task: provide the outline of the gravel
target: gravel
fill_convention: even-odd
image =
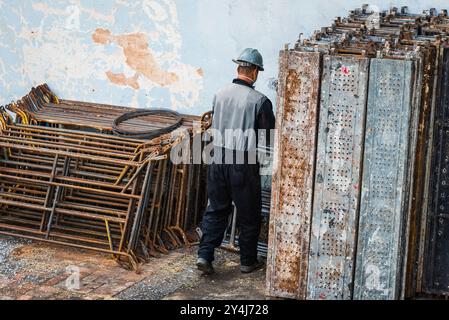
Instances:
[[[0,236],[0,275],[6,276],[8,277],[15,276],[18,271],[22,268],[21,262],[10,258],[10,254],[16,249],[30,242],[26,240],[5,236]]]
[[[198,272],[193,268],[194,264],[193,256],[184,256],[179,260],[167,266],[166,269],[157,271],[157,275],[153,275],[141,281],[120,293],[114,298],[126,300],[159,300],[171,294],[182,287],[188,286],[198,280],[200,276]]]

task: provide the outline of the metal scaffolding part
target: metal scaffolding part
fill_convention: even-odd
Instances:
[[[270,221],[270,230],[267,272],[267,287],[270,295],[292,298],[304,298],[306,293],[305,288],[308,266],[308,252],[303,249],[309,247],[311,213],[312,209],[312,196],[316,146],[315,139],[317,128],[316,118],[318,110],[321,53],[305,53],[286,50],[281,53],[280,63],[279,92],[277,115],[277,125],[278,131],[275,139],[275,157],[273,167],[272,197]]]
[[[424,276],[423,282],[424,292],[435,294],[442,294],[449,295],[449,274],[448,270],[449,262],[449,244],[448,240],[449,230],[448,210],[449,184],[448,176],[449,166],[449,89],[449,48],[445,48],[441,53],[442,62],[441,69],[439,91],[437,97],[433,143],[432,164],[431,166],[430,177],[428,212],[426,224],[428,234],[424,248],[423,268]]]
[[[180,115],[185,130],[174,133],[164,129],[162,134],[150,140],[137,139],[109,134],[110,124],[103,126],[92,114],[97,113],[102,114],[104,119],[123,114],[128,110],[118,107],[105,107],[79,102],[65,108],[65,114],[72,122],[56,123],[52,117],[40,111],[59,107],[61,102],[45,85],[38,87],[17,103],[7,106],[8,110],[17,114],[16,124],[3,107],[0,136],[0,145],[2,152],[0,159],[0,233],[110,253],[117,261],[137,271],[140,263],[171,249],[187,246],[198,240],[194,229],[202,216],[198,213],[205,207],[204,176],[204,166],[187,163],[176,164],[170,161],[170,150],[200,134],[210,125],[210,116],[200,117],[186,116],[187,120]],[[139,130],[147,122],[153,131],[169,126],[170,122],[165,112],[154,112],[143,119],[137,119],[125,124],[126,130]],[[45,103],[31,113],[29,107]],[[192,121],[198,121],[199,126],[194,130]],[[51,107],[47,101],[53,101]]]
[[[272,226],[296,223],[296,215],[303,215],[311,219],[310,241],[291,235],[282,237],[282,241],[290,242],[293,249],[303,243],[300,254],[294,250],[278,252],[273,248],[269,264],[269,274],[284,271],[276,258],[281,257],[286,261],[296,261],[298,267],[308,263],[308,278],[306,282],[300,277],[286,277],[282,288],[271,290],[275,278],[267,278],[267,289],[273,296],[303,298],[300,294],[294,295],[291,288],[305,293],[308,299],[386,299],[409,298],[421,293],[449,294],[447,271],[447,233],[445,227],[445,153],[445,114],[448,92],[447,79],[449,18],[446,9],[438,13],[434,8],[417,15],[410,13],[406,7],[380,12],[369,11],[369,5],[350,12],[348,17],[337,17],[331,26],[322,28],[306,40],[301,36],[290,53],[318,53],[324,56],[321,74],[321,95],[316,118],[312,120],[318,127],[317,137],[299,136],[299,140],[306,139],[317,146],[314,184],[307,194],[313,194],[313,212],[293,208],[290,216],[279,216]],[[282,102],[308,93],[309,88],[301,87],[294,94],[284,89],[295,85],[294,81],[283,82],[283,66],[281,61],[278,106],[278,119],[286,117]],[[274,202],[283,184],[289,182],[289,176],[277,175],[272,187],[273,196],[272,219],[283,204]],[[278,124],[278,145],[292,133],[283,131],[282,122]],[[289,193],[299,194],[306,191],[302,183],[290,186]],[[290,161],[277,154],[275,168],[288,166]],[[279,233],[270,228],[270,241],[278,241]],[[307,195],[290,203],[305,202]],[[292,157],[302,154],[293,150],[288,155]],[[304,221],[305,232],[310,225]],[[308,260],[298,258],[308,254]]]
[[[400,274],[402,251],[402,239],[405,220],[403,214],[407,212],[408,203],[405,199],[408,192],[407,175],[408,153],[410,146],[410,132],[416,131],[416,127],[412,127],[411,117],[413,113],[412,107],[413,81],[414,66],[412,61],[380,59],[371,59],[370,86],[368,98],[363,177],[357,259],[355,279],[354,299],[398,299],[400,289]]]
[[[368,80],[369,59],[337,56],[324,56],[318,140],[317,145],[317,159],[315,181],[315,190],[309,258],[308,291],[308,299],[350,299],[356,237],[357,210],[359,205],[362,156]]]

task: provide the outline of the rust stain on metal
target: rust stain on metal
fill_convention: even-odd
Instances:
[[[413,182],[412,200],[409,218],[409,241],[407,251],[407,262],[405,268],[404,290],[403,297],[410,298],[414,296],[416,290],[420,291],[418,284],[418,271],[416,267],[416,261],[418,260],[419,244],[423,235],[420,231],[421,227],[422,211],[424,200],[423,196],[425,187],[425,181],[426,159],[428,155],[428,148],[427,141],[430,134],[430,119],[433,96],[433,90],[436,73],[437,54],[438,50],[434,47],[427,47],[423,52],[423,72],[422,101],[420,106],[419,115],[418,135],[415,158],[414,162],[416,167],[413,174]]]
[[[267,286],[269,295],[283,297],[305,299],[306,289],[312,196],[315,155],[317,116],[320,70],[320,54],[291,51],[282,51],[280,58],[279,91],[278,97],[277,126],[278,130],[275,143],[275,152],[270,223],[269,247],[273,249],[269,251],[267,274]]]
[[[439,84],[435,109],[435,115],[434,136],[432,144],[433,150],[429,186],[429,197],[426,227],[426,241],[424,250],[423,273],[423,291],[427,293],[448,295],[449,291],[449,281],[448,264],[449,266],[448,234],[449,226],[447,214],[448,202],[448,190],[449,154],[448,150],[449,128],[449,92],[447,89],[449,86],[449,48],[445,47],[441,52],[440,61],[441,64]]]
[[[300,38],[294,48],[299,52],[320,52],[326,55],[322,83],[319,127],[310,246],[307,299],[394,298],[410,298],[418,292],[426,293],[447,294],[449,280],[447,268],[449,257],[445,248],[449,226],[447,215],[447,178],[449,170],[446,139],[449,135],[448,95],[445,89],[449,78],[447,47],[449,43],[447,36],[449,21],[446,9],[437,14],[435,9],[427,10],[421,14],[409,14],[407,7],[383,12],[372,22],[373,13],[367,5],[353,11],[345,19],[337,18],[331,26],[318,31],[309,39]],[[369,61],[374,58],[385,62],[392,61],[413,61],[413,89],[408,83],[405,91],[412,91],[410,122],[406,115],[389,110],[381,97],[375,100],[382,105],[371,109],[370,127],[365,129],[366,89]],[[299,185],[306,183],[307,177],[299,173],[286,177],[283,165],[289,163],[287,159],[282,159],[282,165],[278,163],[273,188],[274,207],[272,215],[282,213],[281,203],[289,201],[293,206],[297,203],[291,189],[282,190],[281,179]],[[389,103],[396,108],[401,105],[401,85],[396,81],[385,81],[392,70],[387,68],[378,80],[369,81],[371,87],[379,86],[382,92],[391,94]],[[293,93],[286,90],[284,80],[297,77],[284,64],[281,68],[278,117],[283,117],[278,127],[282,128],[289,106],[284,95]],[[290,133],[281,132],[278,141],[278,151],[288,156],[295,152],[295,145],[283,136]],[[272,239],[286,242],[291,238],[280,232],[284,226],[280,222],[271,224]],[[359,219],[360,193],[373,196],[375,208],[368,207],[366,200]],[[361,183],[361,170],[373,172],[373,181]],[[297,171],[315,170],[308,167],[308,162],[296,159]],[[389,126],[393,127],[402,121],[403,126],[393,128],[385,135],[375,135]],[[384,152],[383,148],[398,144],[392,136],[401,138],[400,148],[392,148]],[[302,279],[299,275],[296,287],[289,282],[288,289],[300,287]],[[278,247],[277,252],[294,256],[297,252],[289,252]],[[304,264],[290,268],[293,272],[302,272]],[[370,147],[380,154],[374,158],[368,154]],[[377,115],[385,113],[382,119],[372,118],[373,110]],[[364,273],[354,272],[355,261]],[[280,217],[280,221],[296,221],[293,215],[289,219]],[[294,250],[303,238],[292,243]],[[391,73],[392,80],[403,73]],[[336,62],[329,68],[326,59]],[[379,227],[380,232],[373,232],[372,226]],[[368,156],[362,167],[363,153]],[[276,283],[274,276],[267,280]],[[375,168],[381,162],[383,167]],[[359,254],[355,260],[356,249]]]

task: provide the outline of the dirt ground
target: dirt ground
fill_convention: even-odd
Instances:
[[[265,288],[265,268],[250,274],[242,274],[239,270],[239,258],[237,254],[219,249],[214,263],[216,274],[209,276],[202,276],[195,266],[197,247],[176,250],[167,255],[154,259],[142,266],[139,274],[124,269],[111,259],[109,255],[55,245],[21,240],[0,236],[0,300],[19,299],[23,300],[38,299],[95,299],[160,300],[193,299],[191,300],[249,299],[262,300],[266,299],[264,292]]]

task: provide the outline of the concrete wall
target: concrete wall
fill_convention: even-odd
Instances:
[[[199,114],[210,109],[211,98],[216,90],[230,81],[235,74],[235,65],[230,61],[246,47],[258,47],[265,58],[266,69],[256,87],[274,100],[275,91],[272,85],[277,76],[277,65],[278,53],[285,43],[294,43],[301,32],[308,36],[316,29],[330,24],[334,17],[345,15],[348,10],[360,6],[364,1],[346,0],[317,0],[313,1],[291,0],[140,0],[133,1],[117,0],[77,0],[63,1],[49,0],[35,1],[0,0],[0,105],[25,95],[31,86],[46,82],[63,98],[141,107],[169,107],[183,112]],[[411,0],[407,1],[372,1],[382,10],[393,6],[408,5],[412,11],[420,12],[431,7],[441,8],[449,7],[447,0]]]

